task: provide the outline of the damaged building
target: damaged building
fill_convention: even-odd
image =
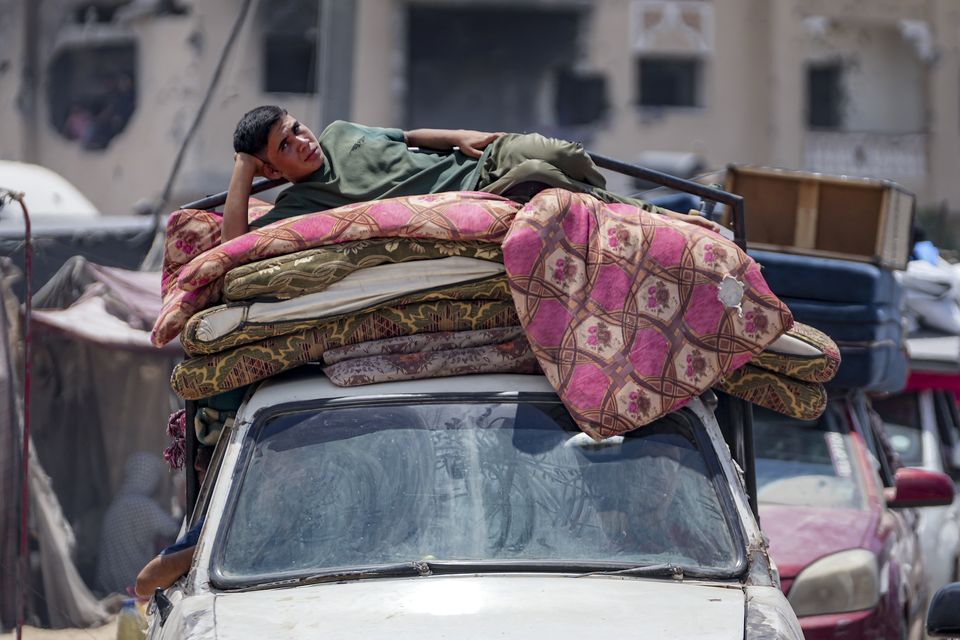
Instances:
[[[255,3],[228,59],[205,120],[190,143],[173,195],[173,203],[225,188],[231,166],[231,128],[245,110],[260,103],[281,103],[311,124],[342,117],[369,124],[410,128],[422,126],[541,132],[576,139],[605,154],[645,163],[696,157],[692,167],[719,167],[733,161],[893,179],[918,192],[920,205],[958,207],[960,186],[953,176],[960,140],[960,6],[952,0],[551,0],[503,2],[496,0],[274,0]],[[155,201],[210,81],[243,0],[0,0],[0,157],[36,162],[53,168],[81,187],[103,211],[121,213]]]

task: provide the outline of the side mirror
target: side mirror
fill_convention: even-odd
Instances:
[[[926,621],[926,631],[929,636],[960,636],[960,583],[953,583],[941,587],[932,598],[928,611]]]
[[[887,501],[888,507],[893,508],[944,506],[952,503],[954,496],[954,486],[950,477],[943,473],[915,468],[901,468],[896,472],[892,498]]]

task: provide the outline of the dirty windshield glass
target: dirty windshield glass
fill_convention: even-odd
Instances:
[[[840,431],[834,415],[828,411],[819,420],[810,422],[801,421],[754,406],[754,436],[758,498],[759,503],[799,506],[853,508],[864,508],[864,499],[853,450],[849,441],[850,435]]]
[[[599,446],[574,428],[561,404],[548,402],[394,405],[333,408],[285,415],[268,420],[251,443],[247,465],[217,560],[219,575],[232,582],[266,580],[271,576],[304,574],[405,562],[458,563],[551,563],[623,567],[667,562],[710,572],[732,572],[739,564],[738,535],[722,504],[714,479],[720,472],[707,463],[686,420],[674,417]]]

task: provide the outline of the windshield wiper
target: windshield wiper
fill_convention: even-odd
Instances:
[[[683,580],[684,574],[682,567],[673,564],[665,563],[664,564],[644,565],[615,570],[599,570],[572,576],[576,578],[592,576],[625,576],[648,577],[670,577],[677,580]]]
[[[426,576],[432,574],[432,569],[428,562],[412,561],[387,565],[325,572],[297,579],[298,582],[324,582],[354,580],[373,578],[406,577],[411,576]]]
[[[425,562],[413,561],[408,562],[351,569],[342,569],[296,577],[263,581],[240,588],[239,591],[277,587],[284,587],[302,584],[349,581],[372,578],[387,578],[400,577],[427,576],[433,573],[431,565]]]

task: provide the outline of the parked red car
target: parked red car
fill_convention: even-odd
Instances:
[[[754,408],[756,471],[761,526],[769,540],[771,554],[780,571],[781,586],[798,617],[807,640],[826,638],[917,638],[922,631],[925,597],[919,546],[912,525],[913,507],[949,504],[953,498],[953,484],[946,475],[917,469],[899,469],[889,480],[891,486],[886,493],[880,467],[890,469],[890,459],[879,465],[879,458],[888,455],[871,432],[867,433],[871,446],[865,440],[863,431],[870,428],[859,420],[857,403],[868,401],[857,394],[832,400],[826,413],[816,422],[804,422],[758,408]]]

